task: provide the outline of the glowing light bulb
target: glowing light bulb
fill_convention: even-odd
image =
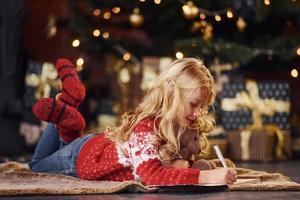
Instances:
[[[199,17],[201,17],[199,18],[203,20],[207,17],[206,16],[204,13],[200,13]]]
[[[99,29],[95,29],[93,32],[93,36],[98,37],[100,36],[100,30]]]
[[[292,69],[291,72],[291,76],[295,78],[299,77],[298,76],[298,70],[296,69]]]
[[[233,16],[233,15],[232,11],[228,10],[227,13],[226,13],[228,18],[232,18]]]
[[[129,61],[131,58],[131,54],[127,52],[127,54],[126,52],[123,56],[123,58],[125,61]]]
[[[104,39],[108,39],[109,37],[110,36],[108,32],[104,32],[102,36]]]
[[[184,57],[183,53],[178,51],[177,53],[176,51],[176,58],[178,59],[182,59]]]
[[[296,52],[299,57],[300,55],[300,48],[297,48]]]
[[[76,62],[77,66],[82,66],[84,63],[84,59],[82,58],[78,58]]]
[[[107,13],[106,11],[103,15],[103,18],[107,20],[111,18],[111,13],[107,11]]]
[[[72,45],[73,47],[77,47],[81,44],[80,43],[79,39],[74,39],[76,40],[73,40]]]
[[[161,2],[161,0],[154,0],[155,5],[156,4],[160,4]]]
[[[270,0],[264,0],[264,4],[268,6],[269,4],[270,6]]]
[[[215,18],[216,21],[221,21],[221,16],[220,15],[216,15]]]
[[[119,13],[121,9],[119,8],[121,7],[114,7],[112,10],[113,13],[115,14]]]
[[[95,9],[93,12],[94,17],[95,16],[99,16],[101,12],[100,9]]]
[[[76,65],[76,71],[80,72],[81,71],[83,70],[83,66],[82,65],[78,65],[77,67]]]

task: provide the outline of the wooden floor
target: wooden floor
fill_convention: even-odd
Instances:
[[[171,193],[149,194],[143,194],[139,193],[131,194],[126,193],[122,194],[100,195],[81,195],[49,196],[33,196],[11,197],[0,197],[0,199],[23,200],[29,200],[33,199],[38,200],[52,200],[56,199],[65,200],[176,200],[203,199],[220,200],[231,199],[240,199],[244,200],[249,199],[253,200],[260,199],[272,199],[270,200],[279,199],[283,199],[287,200],[294,199],[300,199],[300,192],[281,191],[279,192],[226,192],[204,193],[201,194],[197,193]],[[290,177],[292,180],[300,183],[300,160],[289,161],[268,163],[237,163],[237,166],[270,172],[279,172]]]

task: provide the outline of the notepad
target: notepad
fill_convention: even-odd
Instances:
[[[192,190],[196,191],[198,190],[202,191],[211,190],[222,190],[227,189],[228,185],[226,184],[216,184],[210,183],[212,184],[185,184],[167,185],[153,185],[153,187],[157,187],[162,189],[171,190],[176,190],[176,188],[180,190],[180,191],[185,190]],[[242,179],[237,179],[235,183],[233,183],[234,185],[241,184],[254,184],[259,183],[262,181],[258,178],[240,178]]]
[[[237,179],[235,183],[234,184],[234,185],[241,184],[252,184],[261,183],[261,180],[258,178],[250,178],[248,179],[244,178],[240,178],[242,179]]]

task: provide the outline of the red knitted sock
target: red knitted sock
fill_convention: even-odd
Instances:
[[[68,59],[62,58],[57,60],[56,64],[56,68],[58,72],[58,76],[59,76],[62,82],[62,91],[61,95],[59,99],[68,104],[74,107],[76,107],[84,100],[85,96],[85,88],[80,79],[74,66]]]
[[[85,121],[80,112],[78,112],[75,108],[68,105],[62,101],[49,98],[44,98],[35,103],[32,110],[35,116],[39,119],[44,121],[51,122],[57,125],[60,136],[64,141],[69,142],[81,136],[83,131],[85,127]]]
[[[83,129],[74,130],[72,126],[71,128],[69,127],[64,127],[63,125],[59,124],[58,123],[57,128],[61,138],[65,141],[67,142],[71,142],[77,138],[81,137],[83,134]],[[84,124],[83,127],[85,127],[85,124],[84,119],[83,122],[79,122],[83,124]]]

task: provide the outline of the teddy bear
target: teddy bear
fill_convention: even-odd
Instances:
[[[196,161],[193,160],[193,157],[201,152],[200,138],[200,134],[199,133],[196,129],[191,129],[191,128],[185,130],[180,137],[180,147],[179,154],[181,157],[181,159],[178,159],[170,161],[164,161],[163,164],[165,166],[177,168],[195,168],[203,170],[209,170],[213,168],[210,163],[206,160],[204,159],[200,159]]]

